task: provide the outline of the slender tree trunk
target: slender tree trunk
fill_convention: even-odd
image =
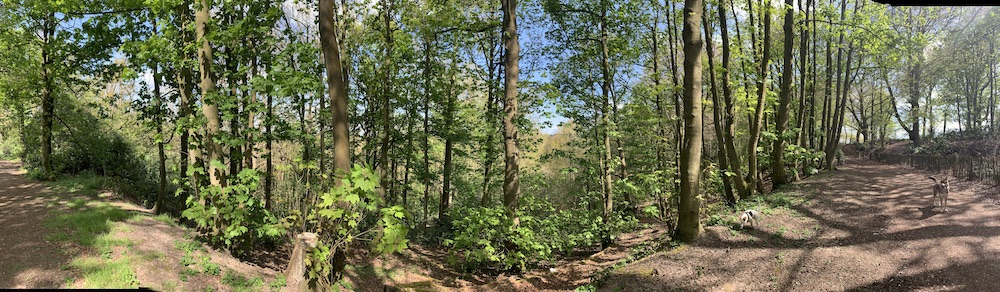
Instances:
[[[757,103],[755,112],[755,116],[750,128],[750,141],[747,146],[749,170],[747,176],[748,185],[756,187],[756,192],[760,193],[764,193],[763,184],[758,170],[757,153],[756,149],[759,143],[761,133],[763,124],[764,112],[766,101],[766,90],[768,86],[767,79],[769,74],[768,70],[768,66],[770,54],[770,9],[763,9],[765,13],[762,20],[763,24],[763,33],[762,58],[760,61],[760,68],[757,87]]]
[[[426,37],[424,45],[425,66],[424,71],[424,94],[423,117],[423,144],[424,172],[423,215],[423,223],[425,228],[428,227],[428,222],[430,186],[430,170],[429,149],[430,131],[429,124],[431,85],[430,83],[432,71],[431,58],[430,52],[432,45],[431,35]]]
[[[809,7],[812,3],[808,3],[804,7],[802,0],[798,1],[799,6],[803,11],[804,19],[804,23],[800,24],[799,28],[800,38],[799,55],[800,59],[799,70],[799,86],[798,113],[796,121],[796,125],[799,130],[796,135],[797,138],[796,143],[801,147],[807,146],[806,133],[805,131],[807,123],[806,115],[809,111],[807,106],[807,102],[805,97],[807,92],[808,69],[809,32],[807,29],[809,21]]]
[[[185,181],[185,178],[194,179],[188,176],[188,168],[192,161],[197,155],[193,153],[194,149],[190,149],[190,138],[194,130],[191,125],[193,118],[192,111],[193,97],[192,74],[190,66],[182,63],[178,65],[176,79],[178,89],[179,101],[178,109],[182,127],[179,144],[179,169],[180,181]],[[190,9],[187,3],[183,3],[175,8],[177,15],[177,24],[181,27],[186,27],[190,21]],[[187,30],[182,30],[179,37],[180,41],[179,47],[184,47],[192,41],[190,34]],[[191,57],[183,50],[178,57],[185,60]],[[187,191],[180,200],[186,203]],[[191,180],[192,184],[196,184],[196,180]]]
[[[727,18],[724,4],[719,4],[720,28],[722,43],[722,80],[721,84],[725,101],[725,111],[726,111],[724,132],[725,136],[725,145],[728,163],[730,169],[734,174],[733,183],[741,199],[749,198],[751,192],[745,181],[741,167],[741,160],[735,146],[735,98],[733,97],[731,85],[729,83],[731,79],[730,44],[729,40]]]
[[[840,119],[837,114],[844,105],[845,99],[842,99],[832,108],[833,112],[830,123],[832,128],[828,129],[826,143],[825,154],[826,170],[833,170],[833,161],[839,141],[839,135],[840,131],[838,122]],[[846,81],[841,72],[843,72],[842,60],[844,39],[844,30],[840,30],[838,39],[837,60],[836,67],[837,71],[836,78],[836,94],[834,99],[840,99],[839,96],[846,93],[844,85]],[[842,0],[841,7],[840,21],[843,23],[846,17],[846,6],[847,0]]]
[[[384,12],[383,18],[384,22],[384,36],[386,44],[383,62],[384,71],[383,82],[382,107],[381,112],[382,134],[379,151],[379,169],[380,181],[383,187],[380,189],[381,195],[384,199],[386,190],[389,185],[387,177],[388,173],[388,155],[390,136],[390,126],[392,122],[390,113],[393,90],[392,86],[393,82],[393,66],[392,64],[394,44],[392,36],[391,21],[391,5],[389,0],[382,0],[382,5]]]
[[[703,0],[685,0],[683,37],[684,43],[684,116],[686,128],[683,149],[681,153],[681,177],[680,202],[678,206],[679,217],[676,237],[685,242],[695,242],[702,231],[702,226],[699,220],[700,198],[700,170],[702,138],[700,129],[702,125],[701,116],[701,95],[702,79],[701,56],[703,43],[699,30],[699,23],[703,14]]]
[[[682,108],[681,100],[682,96],[682,92],[677,92],[676,87],[681,84],[679,80],[680,76],[679,67],[676,63],[676,54],[675,50],[676,46],[677,33],[675,28],[673,4],[672,1],[666,1],[668,8],[668,15],[665,21],[667,25],[668,35],[668,43],[669,45],[667,54],[670,58],[671,78],[672,82],[671,84],[675,89],[672,90],[673,96],[674,118],[675,116],[674,129],[674,139],[676,147],[676,151],[673,158],[675,166],[679,166],[680,162],[680,151],[682,147],[683,136],[683,129],[682,125],[683,121],[681,112]],[[676,179],[673,187],[678,191],[680,186]]]
[[[494,75],[494,71],[498,68],[492,60],[492,58],[487,58],[490,62],[487,85],[488,89],[487,99],[485,107],[487,114],[483,116],[487,119],[486,123],[487,125],[486,142],[483,146],[485,149],[485,154],[483,168],[483,179],[481,199],[480,205],[484,207],[489,206],[492,199],[489,190],[491,179],[491,173],[496,156],[495,138],[497,130],[495,127],[495,116],[500,115],[497,106],[498,101],[496,90],[499,87],[497,83],[502,76],[498,76],[503,72],[496,71],[498,75]]]
[[[53,80],[51,72],[52,61],[50,41],[54,37],[55,23],[55,17],[54,13],[50,13],[44,18],[42,31],[43,37],[42,41],[43,43],[41,52],[42,58],[42,68],[41,77],[43,83],[41,96],[42,102],[42,135],[41,139],[42,165],[45,179],[53,179],[54,175],[51,156],[52,156],[52,129],[54,113]]]
[[[724,120],[723,113],[724,105],[719,101],[718,83],[716,79],[714,60],[714,51],[712,39],[712,33],[707,16],[701,18],[707,44],[705,45],[707,52],[710,77],[710,93],[714,110],[713,108],[714,127],[717,143],[717,153],[719,164],[719,168],[723,173],[722,177],[725,197],[729,206],[734,206],[737,199],[732,189],[732,177],[724,174],[732,168],[729,163],[725,146],[728,142],[723,128]],[[708,8],[703,6],[703,11],[708,15]]]
[[[408,109],[407,113],[408,117],[406,139],[407,139],[406,146],[403,151],[406,151],[406,160],[404,168],[404,174],[402,192],[402,206],[408,210],[408,197],[410,188],[409,181],[411,169],[413,137],[413,123],[415,114],[412,109]]]
[[[159,64],[155,61],[152,69],[153,73],[154,98],[156,133],[156,140],[158,152],[158,166],[159,180],[156,201],[152,209],[154,214],[158,214],[162,212],[163,204],[163,200],[165,196],[167,180],[166,175],[166,161],[164,145],[164,140],[162,126],[165,113],[161,111],[163,104],[160,86]],[[156,22],[154,18],[153,22],[154,35],[156,32]]]
[[[610,132],[612,131],[609,112],[609,102],[611,91],[612,74],[610,66],[607,27],[607,4],[602,2],[602,9],[600,21],[600,34],[602,82],[601,88],[602,92],[602,122],[604,146],[603,152],[604,166],[603,176],[604,184],[604,222],[609,222],[610,217],[613,210],[613,197],[612,180],[610,167],[611,159],[611,151]]]
[[[816,106],[816,98],[818,91],[817,87],[818,51],[818,31],[816,27],[815,14],[815,9],[816,9],[814,0],[807,1],[812,8],[812,16],[811,19],[815,20],[811,22],[813,33],[811,51],[813,59],[810,76],[809,91],[811,95],[809,99],[808,116],[808,149],[815,149],[816,145],[815,136],[816,127],[815,123],[816,113],[815,114]]]
[[[455,81],[454,72],[452,72],[451,81],[448,87],[448,93],[445,108],[444,118],[445,120],[445,144],[443,184],[438,213],[439,225],[449,221],[447,212],[452,200],[451,193],[451,183],[454,165],[453,164],[454,132],[455,98],[453,88]]]
[[[773,183],[775,189],[784,184],[790,182],[785,172],[784,153],[785,132],[787,127],[790,114],[789,107],[791,102],[792,66],[793,60],[794,32],[793,27],[794,13],[792,0],[785,0],[785,5],[786,9],[784,27],[784,50],[783,73],[779,96],[779,107],[775,119],[776,121],[775,132],[777,136],[773,144],[771,158],[771,163]]]
[[[348,100],[346,82],[344,71],[341,61],[340,50],[334,20],[334,0],[319,0],[319,26],[320,40],[327,77],[331,109],[333,138],[334,170],[338,172],[334,177],[340,177],[350,172],[351,168],[348,110]],[[334,279],[341,279],[346,262],[346,247],[335,250],[333,258],[333,271]]]
[[[519,169],[518,130],[515,123],[518,113],[518,98],[517,100],[520,48],[518,37],[516,12],[517,8],[517,0],[501,0],[501,9],[503,13],[503,22],[504,30],[503,39],[505,51],[504,62],[505,77],[504,92],[504,109],[505,113],[504,120],[505,176],[503,185],[504,197],[504,204],[513,219],[514,225],[519,225],[519,220],[516,214],[520,195],[519,178]]]

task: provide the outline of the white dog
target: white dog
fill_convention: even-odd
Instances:
[[[760,213],[758,211],[751,209],[745,211],[740,215],[741,231],[746,225],[750,225],[756,228],[759,224],[757,219],[760,217]]]

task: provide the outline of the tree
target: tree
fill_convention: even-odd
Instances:
[[[347,90],[342,67],[339,42],[334,24],[334,0],[320,0],[319,5],[320,40],[326,72],[332,116],[331,123],[333,134],[333,157],[334,171],[338,172],[334,177],[341,177],[351,171]],[[344,268],[346,264],[346,247],[336,249],[333,258],[333,274],[335,279],[342,277]]]
[[[775,188],[791,181],[786,174],[785,169],[784,154],[785,150],[784,143],[787,136],[785,132],[787,127],[790,114],[789,109],[791,101],[791,86],[793,77],[792,66],[793,61],[794,33],[793,27],[794,15],[793,3],[792,0],[785,0],[785,4],[786,10],[784,24],[784,57],[780,90],[778,111],[776,114],[776,125],[775,130],[776,138],[772,147],[771,160],[773,183]],[[806,64],[800,64],[801,67]]]
[[[518,40],[517,21],[517,0],[501,0],[501,9],[503,13],[503,26],[504,30],[503,39],[505,52],[504,57],[504,138],[505,160],[505,171],[503,187],[504,197],[503,202],[514,221],[515,226],[519,223],[516,213],[520,194],[520,178],[518,142],[518,130],[515,124],[518,108],[517,89],[519,68],[518,63],[520,56],[520,44]]]
[[[700,172],[702,141],[701,98],[702,76],[701,58],[703,42],[700,33],[699,25],[703,16],[703,0],[686,0],[684,10],[684,26],[682,34],[684,46],[684,113],[685,127],[683,145],[681,156],[681,177],[680,202],[678,206],[679,215],[676,235],[681,241],[695,242],[703,229],[699,219],[700,201]]]

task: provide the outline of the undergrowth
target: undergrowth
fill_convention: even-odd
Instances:
[[[67,209],[67,213],[51,217],[42,224],[54,230],[46,237],[49,239],[79,245],[92,252],[88,252],[76,257],[68,267],[79,271],[84,281],[84,288],[135,288],[139,286],[133,263],[133,258],[127,254],[129,249],[133,243],[127,240],[114,237],[111,233],[115,227],[115,222],[121,222],[132,218],[135,214],[110,206],[106,203],[88,204],[83,199],[74,199],[68,202],[63,202]],[[122,255],[116,257],[114,253],[115,247],[121,247]],[[67,279],[67,285],[73,284],[72,279]]]

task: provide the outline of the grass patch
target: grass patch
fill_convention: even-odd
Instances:
[[[222,279],[222,282],[231,287],[235,291],[262,291],[263,281],[260,277],[255,277],[248,279],[243,275],[233,271],[227,270],[225,274]]]
[[[105,203],[92,208],[85,209],[81,211],[73,213],[59,215],[50,219],[42,224],[58,231],[49,236],[49,240],[68,240],[89,247],[94,247],[100,235],[109,233],[113,222],[121,222],[135,215],[122,210],[108,205]]]
[[[173,224],[175,223],[174,218],[173,218],[168,214],[161,214],[156,216],[150,217],[153,219],[160,222],[168,224]]]
[[[270,282],[269,286],[271,287],[272,291],[276,291],[283,287],[287,284],[285,276],[283,273],[278,273],[273,281]]]
[[[107,179],[89,172],[85,172],[78,175],[60,177],[59,179],[48,183],[51,188],[59,192],[72,193],[95,197],[99,194],[100,190],[104,189],[108,184]]]
[[[100,258],[87,256],[75,259],[70,265],[80,270],[84,280],[84,288],[137,288],[139,283],[135,272],[129,257],[113,260],[108,260]]]
[[[85,199],[74,199],[66,204],[74,211],[49,218],[42,224],[54,230],[47,239],[74,243],[97,252],[95,256],[83,256],[75,258],[69,266],[60,268],[78,270],[83,278],[85,288],[135,288],[139,285],[130,257],[125,255],[115,258],[114,251],[116,247],[128,247],[134,244],[128,240],[114,237],[111,231],[121,229],[113,223],[127,220],[135,215],[104,203],[88,205]],[[73,279],[68,279],[67,283],[72,285]]]

